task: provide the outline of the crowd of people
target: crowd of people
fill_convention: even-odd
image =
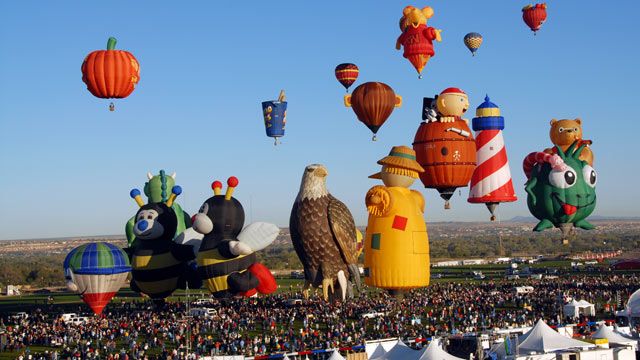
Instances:
[[[543,319],[552,325],[564,322],[561,311],[563,303],[570,298],[583,299],[597,304],[599,318],[614,316],[603,312],[604,304],[615,304],[618,299],[625,299],[638,288],[640,276],[611,274],[603,277],[579,276],[527,281],[526,285],[534,287],[530,293],[516,293],[513,281],[491,281],[475,284],[445,282],[412,292],[400,299],[381,293],[363,293],[342,303],[327,304],[317,295],[301,301],[291,301],[303,297],[299,291],[256,298],[239,298],[212,302],[209,306],[216,310],[213,316],[199,315],[188,317],[186,301],[170,302],[158,307],[147,301],[130,302],[112,301],[101,317],[92,317],[85,323],[77,325],[65,324],[55,306],[34,310],[27,318],[16,318],[6,313],[1,320],[0,328],[4,329],[0,350],[13,352],[26,359],[180,359],[222,354],[254,355],[362,345],[365,340],[394,337],[409,339],[459,333],[482,332],[497,328],[532,326],[537,319]],[[31,349],[47,347],[46,352]],[[581,318],[578,322],[593,320]]]

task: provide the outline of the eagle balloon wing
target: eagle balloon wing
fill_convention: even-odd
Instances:
[[[339,200],[329,194],[328,218],[333,236],[345,263],[349,265],[357,263],[356,252],[356,226],[352,215],[347,207]]]
[[[298,229],[298,222],[300,221],[298,211],[299,202],[297,200],[293,206],[290,217],[290,222],[289,227],[290,235],[295,251],[299,258],[304,268],[306,269],[308,265],[308,261],[303,247],[301,235]]]

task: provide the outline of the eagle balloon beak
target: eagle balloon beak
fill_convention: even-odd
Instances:
[[[322,177],[326,177],[328,175],[328,171],[326,169],[322,168],[317,168],[314,172],[316,176]]]

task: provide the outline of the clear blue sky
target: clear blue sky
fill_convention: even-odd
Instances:
[[[585,138],[594,140],[595,167],[599,174],[597,215],[640,216],[637,108],[640,76],[637,19],[639,1],[548,1],[548,19],[536,38],[521,20],[521,8],[527,1],[447,1],[414,3],[433,6],[435,14],[428,24],[443,30],[443,42],[435,45],[436,55],[427,66],[422,80],[418,80],[412,67],[394,47],[404,1],[326,1],[186,2],[61,2],[5,1],[0,3],[0,184],[4,201],[0,209],[0,239],[109,234],[123,233],[124,223],[137,209],[127,192],[133,187],[142,188],[147,171],[176,171],[184,192],[178,201],[192,214],[211,193],[210,182],[234,175],[241,181],[235,195],[245,206],[248,220],[263,220],[286,226],[304,167],[311,163],[323,163],[329,168],[328,188],[351,208],[358,224],[366,224],[365,191],[377,182],[366,177],[380,168],[375,163],[394,145],[410,145],[420,121],[422,99],[452,85],[468,92],[472,112],[488,92],[507,120],[504,134],[519,202],[499,206],[502,219],[528,214],[521,162],[526,153],[549,146],[548,131],[550,118],[583,118]],[[141,63],[141,81],[132,96],[117,103],[115,113],[107,110],[109,101],[93,98],[81,80],[80,64],[89,51],[104,49],[109,35],[118,38],[117,48],[131,51]],[[334,79],[333,69],[340,62],[354,62],[361,68],[359,82],[384,81],[405,99],[403,107],[395,110],[373,143],[369,131],[342,102],[344,90]],[[486,207],[467,203],[468,187],[454,197],[452,210],[445,211],[438,195],[416,183],[427,199],[426,221],[488,220]],[[289,102],[287,133],[282,145],[275,148],[264,132],[260,102],[277,97],[280,88],[286,89]],[[471,31],[481,32],[485,40],[476,57],[471,57],[461,39]]]

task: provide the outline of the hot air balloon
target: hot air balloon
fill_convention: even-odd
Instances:
[[[481,45],[483,41],[483,38],[481,34],[475,32],[471,32],[471,33],[466,34],[464,38],[464,43],[466,47],[470,50],[473,56],[475,56],[476,51],[478,50]]]
[[[491,222],[496,219],[494,212],[499,203],[517,201],[514,190],[505,146],[502,133],[504,126],[504,119],[500,114],[500,110],[496,104],[492,103],[487,95],[484,102],[476,108],[476,116],[472,121],[473,130],[476,131],[476,135],[477,165],[472,175],[468,203],[485,203],[491,214]]]
[[[284,136],[285,132],[287,103],[284,90],[281,90],[278,100],[273,100],[262,102],[262,106],[265,128],[267,136],[275,138],[274,145],[278,145],[278,138]]]
[[[436,121],[426,121],[421,123],[416,133],[413,144],[417,160],[425,170],[419,177],[426,188],[435,188],[445,201],[445,210],[450,208],[449,200],[457,187],[466,187],[472,176],[476,163],[476,147],[474,139],[465,119],[460,118],[468,108],[468,100],[466,94],[458,88],[447,88],[433,101],[425,101],[426,106],[433,106],[434,101],[437,105],[438,116]],[[434,111],[432,109],[423,110],[423,114]]]
[[[140,78],[138,61],[130,52],[122,50],[115,50],[116,38],[110,37],[107,44],[107,50],[97,50],[90,53],[85,59],[81,67],[83,82],[87,85],[87,89],[96,97],[105,99],[116,98],[125,98],[133,92]],[[110,111],[114,111],[115,107],[112,101],[109,106]]]
[[[391,114],[395,107],[399,107],[403,104],[401,96],[395,94],[392,88],[386,84],[378,82],[367,82],[356,87],[351,95],[345,95],[344,100],[345,106],[352,107],[359,120],[367,126],[374,134],[372,140],[375,141],[377,132]]]
[[[435,56],[432,40],[441,41],[440,30],[427,26],[427,20],[432,17],[434,12],[432,8],[427,6],[422,9],[419,9],[413,6],[408,6],[404,8],[402,16],[399,23],[402,33],[398,38],[396,42],[396,49],[400,51],[401,45],[404,49],[403,56],[409,60],[419,74],[418,78],[422,78],[421,72],[431,57]]]
[[[166,202],[171,195],[171,190],[175,184],[176,173],[168,174],[163,170],[160,170],[158,175],[152,175],[150,171],[147,174],[148,181],[144,185],[143,192],[148,198],[147,202],[151,203]],[[175,236],[176,237],[183,233],[185,230],[191,227],[191,219],[189,214],[183,210],[177,202],[173,202],[172,207],[177,217],[178,221]],[[128,221],[125,226],[125,232],[129,247],[132,247],[135,238],[134,227],[136,220],[134,214]],[[135,200],[140,204],[144,204],[141,194],[140,198]]]
[[[111,299],[124,284],[131,269],[130,263],[127,254],[117,246],[102,242],[84,244],[71,250],[64,260],[64,272],[69,290],[79,293],[86,304],[92,309],[95,314],[100,314]]]
[[[534,33],[536,36],[536,32],[540,29],[542,25],[545,21],[547,16],[546,9],[546,3],[539,3],[534,5],[529,4],[522,9],[523,15],[523,20],[527,25]]]
[[[349,63],[343,63],[336,66],[335,71],[335,76],[338,81],[344,86],[347,92],[350,86],[357,80],[359,73],[359,69],[355,64]]]
[[[567,245],[569,236],[575,227],[590,230],[596,228],[585,219],[595,210],[596,200],[595,188],[597,181],[597,173],[586,161],[580,160],[580,155],[587,145],[577,140],[564,152],[561,147],[556,146],[556,154],[549,154],[542,152],[532,152],[524,160],[523,167],[527,180],[525,188],[527,195],[527,204],[530,211],[540,222],[534,227],[533,231],[541,231],[554,227],[561,229],[563,243]]]

